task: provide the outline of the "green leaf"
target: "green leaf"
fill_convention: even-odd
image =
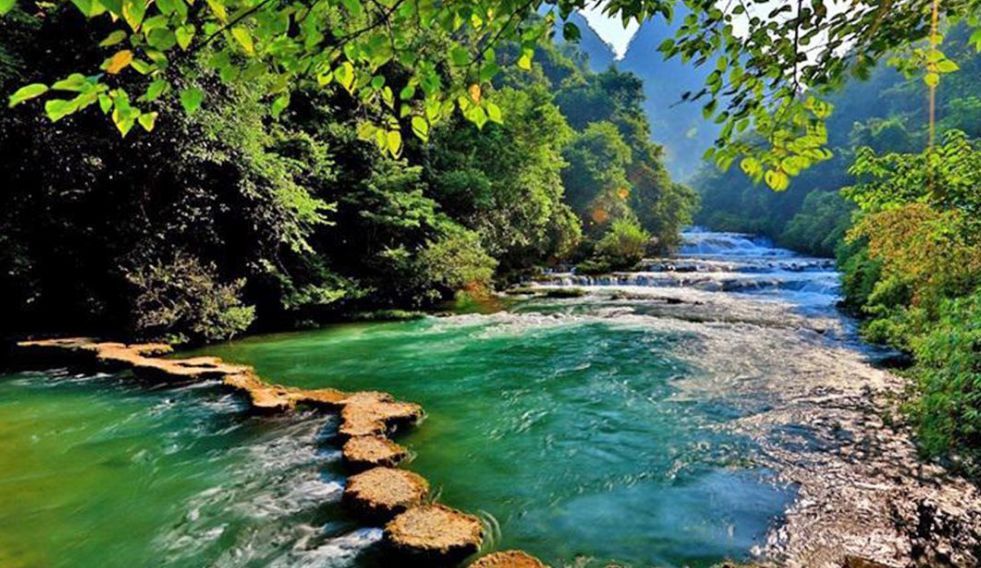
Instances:
[[[412,131],[418,138],[424,142],[428,142],[429,132],[429,124],[422,116],[413,116],[411,120]]]
[[[134,125],[136,119],[132,110],[126,111],[118,106],[112,113],[112,119],[117,129],[124,138]]]
[[[940,73],[949,73],[959,71],[959,66],[953,61],[948,59],[942,61],[937,64],[937,71]]]
[[[375,125],[369,122],[362,122],[358,124],[356,131],[358,139],[364,141],[370,141],[375,135],[377,128]]]
[[[926,84],[931,87],[936,87],[939,83],[940,77],[939,79],[939,74],[931,72],[924,75],[923,79]]]
[[[572,42],[578,42],[581,38],[581,34],[580,30],[577,25],[571,22],[566,22],[563,27],[563,37],[565,41]]]
[[[479,78],[481,82],[488,82],[495,77],[500,70],[500,66],[493,62],[488,62],[481,67],[479,74]]]
[[[109,112],[109,110],[113,108],[113,103],[112,98],[105,94],[100,94],[98,97],[98,102],[101,110],[104,114]]]
[[[126,39],[128,35],[125,31],[121,30],[116,30],[111,33],[103,40],[99,44],[100,47],[107,47],[115,45],[120,43]]]
[[[245,28],[241,26],[236,26],[231,31],[232,35],[242,48],[247,55],[255,55],[255,50],[253,40],[249,31]]]
[[[285,93],[276,98],[273,102],[271,106],[271,113],[273,117],[278,118],[281,114],[289,105],[290,101],[290,97],[288,93]]]
[[[13,107],[21,103],[44,94],[49,90],[46,85],[38,83],[33,83],[19,89],[10,96],[8,100],[8,107]]]
[[[357,0],[340,0],[346,10],[353,16],[355,17],[359,16],[362,12],[362,8],[360,2]]]
[[[503,123],[503,119],[501,109],[494,103],[488,101],[486,105],[486,112],[488,117],[490,121],[500,124]]]
[[[147,36],[148,43],[154,48],[163,51],[171,49],[177,42],[175,33],[168,28],[155,28]]]
[[[350,93],[352,90],[355,74],[353,66],[349,61],[344,61],[334,72],[334,77],[342,87]]]
[[[195,34],[195,26],[190,24],[179,27],[175,32],[176,40],[179,47],[184,50],[188,48]]]
[[[168,86],[168,81],[161,79],[159,79],[154,81],[149,85],[143,98],[147,101],[155,101],[163,93]]]
[[[450,58],[454,65],[461,67],[466,66],[470,60],[470,55],[468,51],[461,46],[457,45],[450,50]]]
[[[772,189],[779,192],[786,190],[789,186],[789,177],[784,172],[777,170],[768,170],[764,177],[766,184]]]
[[[223,22],[227,22],[228,18],[227,11],[224,4],[221,0],[207,0],[207,4],[219,21]]]
[[[6,14],[16,5],[16,0],[0,0],[0,15]]]
[[[156,112],[152,112],[148,113],[142,114],[138,117],[138,121],[147,133],[153,130],[158,113]]]
[[[48,117],[52,122],[56,122],[62,118],[74,112],[78,109],[78,104],[75,100],[52,99],[45,102],[45,111]]]
[[[204,97],[204,93],[199,89],[195,87],[191,87],[183,90],[180,94],[180,101],[183,108],[188,115],[191,115],[199,109]]]
[[[135,32],[140,26],[145,15],[146,5],[143,0],[124,0],[122,6],[122,16]]]
[[[525,49],[522,54],[519,58],[517,62],[518,67],[524,70],[529,70],[532,68],[532,64],[533,50]]]
[[[80,92],[91,84],[87,80],[81,73],[73,73],[68,77],[57,82],[52,85],[50,89],[66,91]]]
[[[387,147],[392,156],[396,158],[401,154],[402,148],[402,137],[400,131],[396,130],[392,130],[387,133],[386,139]]]

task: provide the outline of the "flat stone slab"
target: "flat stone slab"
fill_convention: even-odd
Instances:
[[[482,557],[475,562],[470,564],[469,568],[548,568],[545,564],[536,558],[522,551],[514,550],[510,550],[493,553]]]
[[[442,566],[454,564],[477,552],[482,542],[483,528],[481,521],[476,517],[436,503],[413,508],[397,516],[385,526],[384,541],[396,555],[413,564]]]
[[[348,394],[335,389],[322,389],[308,390],[282,386],[267,383],[257,376],[250,368],[241,372],[224,376],[223,383],[228,386],[243,391],[249,396],[252,406],[258,410],[269,411],[281,411],[294,409],[297,404],[307,404],[322,405],[334,407],[339,406]]]
[[[354,469],[365,469],[382,466],[387,467],[394,467],[404,460],[408,455],[407,450],[403,447],[387,438],[379,436],[360,436],[349,439],[342,448],[342,455],[348,466]]]
[[[424,478],[410,471],[385,467],[378,467],[350,477],[343,495],[343,503],[356,515],[371,521],[385,521],[405,511],[422,503],[429,491],[429,484]]]
[[[160,359],[144,357],[139,357],[133,361],[132,370],[137,377],[153,380],[174,381],[197,381],[222,380],[227,376],[251,370],[248,366],[228,364],[216,357],[198,357],[186,359]]]
[[[342,402],[343,406],[341,417],[342,422],[338,432],[341,437],[348,438],[363,436],[385,436],[400,425],[413,424],[422,418],[422,409],[418,404],[395,401],[388,393],[370,392],[362,392],[353,394]]]

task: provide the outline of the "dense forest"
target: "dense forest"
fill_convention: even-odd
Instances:
[[[337,84],[324,89],[290,87],[288,108],[275,113],[250,85],[261,78],[242,73],[219,84],[216,75],[230,73],[216,54],[204,51],[183,62],[200,88],[214,94],[211,103],[185,116],[176,97],[143,96],[150,108],[124,139],[98,111],[78,114],[50,123],[30,103],[0,111],[0,148],[3,154],[0,260],[8,268],[0,277],[0,295],[6,332],[79,327],[78,331],[132,334],[188,341],[218,340],[249,329],[293,326],[366,310],[428,307],[461,291],[478,295],[494,283],[512,280],[538,267],[561,262],[585,262],[584,269],[603,270],[632,266],[646,251],[664,251],[678,242],[680,228],[690,221],[696,202],[693,192],[669,178],[643,112],[642,83],[634,76],[614,70],[594,74],[574,45],[558,47],[540,46],[532,72],[513,70],[496,77],[492,89],[500,117],[481,128],[457,118],[433,130],[426,142],[407,137],[399,158],[384,155],[358,132],[359,111],[350,94]],[[48,10],[43,20],[16,10],[0,21],[0,88],[9,94],[21,85],[52,80],[102,58],[97,40],[110,30],[84,26],[78,10],[66,7]]]

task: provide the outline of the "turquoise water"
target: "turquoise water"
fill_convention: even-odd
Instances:
[[[590,321],[557,323],[477,316],[405,323],[343,325],[319,332],[261,337],[208,349],[222,357],[255,365],[260,374],[293,386],[316,387],[331,385],[350,390],[380,389],[422,404],[429,414],[424,424],[400,439],[418,455],[408,467],[422,474],[441,490],[443,501],[466,510],[486,512],[500,527],[495,547],[525,549],[556,565],[571,564],[583,556],[602,566],[609,560],[647,566],[706,566],[726,558],[745,558],[753,546],[759,544],[792,496],[792,491],[774,484],[768,471],[752,465],[753,443],[726,430],[725,425],[742,411],[725,400],[674,400],[675,382],[701,374],[698,368],[671,355],[678,344],[697,340],[680,333]]]
[[[817,396],[848,384],[864,368],[850,345],[848,326],[833,310],[837,284],[825,261],[801,259],[738,236],[694,232],[688,256],[646,271],[602,280],[556,274],[555,283],[587,286],[587,298],[520,300],[499,313],[460,315],[407,322],[343,324],[308,332],[258,336],[201,350],[234,362],[252,364],[266,380],[297,386],[382,390],[423,405],[428,415],[421,425],[397,436],[414,454],[407,467],[427,477],[445,504],[482,515],[490,535],[486,549],[523,548],[555,566],[709,566],[724,559],[747,560],[772,549],[770,540],[797,492],[776,470],[820,448],[807,442],[807,423],[821,407],[810,402]],[[334,435],[336,418],[315,412],[283,417],[253,417],[240,400],[213,385],[151,390],[122,375],[89,377],[50,373],[0,374],[0,566],[386,566],[375,552],[380,530],[355,525],[338,506],[344,479]]]
[[[293,565],[305,556],[293,554],[291,545],[303,538],[332,546],[371,539],[372,534],[359,531],[340,514],[337,502],[343,479],[333,469],[337,456],[317,450],[317,441],[327,425],[324,417],[311,415],[282,419],[255,419],[245,414],[239,401],[208,388],[147,390],[117,378],[68,376],[63,374],[19,373],[0,377],[0,567],[76,567]],[[336,553],[338,560],[352,556]]]

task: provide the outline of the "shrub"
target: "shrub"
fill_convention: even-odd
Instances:
[[[132,318],[135,331],[141,336],[164,338],[177,343],[227,340],[246,330],[255,318],[255,307],[242,305],[240,295],[245,283],[243,278],[227,284],[219,282],[214,265],[205,265],[195,256],[180,252],[167,262],[156,261],[145,265],[127,274],[127,279],[136,289]]]
[[[449,223],[446,232],[436,240],[428,242],[415,258],[414,267],[424,296],[431,300],[438,300],[462,289],[477,290],[489,288],[498,262],[484,251],[477,233]]]
[[[607,262],[611,269],[620,270],[632,268],[642,259],[647,246],[651,239],[651,235],[646,231],[635,221],[631,219],[619,219],[614,222],[596,245],[595,250],[596,255]]]
[[[981,455],[981,288],[977,288],[971,296],[943,302],[940,309],[940,317],[929,333],[912,342],[917,362],[917,372],[922,398],[916,407],[922,444],[930,454],[941,454],[952,444],[961,449],[972,464],[977,464]]]

